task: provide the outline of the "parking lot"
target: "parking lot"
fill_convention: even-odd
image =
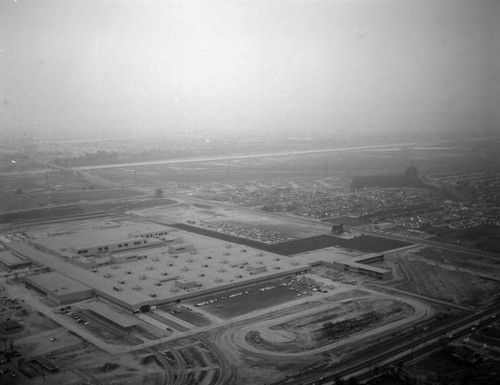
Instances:
[[[279,305],[286,302],[292,301],[303,296],[310,296],[329,293],[329,291],[314,281],[305,277],[299,278],[284,278],[277,280],[269,281],[251,285],[241,288],[200,298],[190,304],[217,317],[224,319],[229,319],[255,311]]]

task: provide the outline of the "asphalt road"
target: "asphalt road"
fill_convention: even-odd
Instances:
[[[398,144],[371,146],[363,146],[314,150],[294,151],[286,151],[259,154],[241,155],[197,157],[178,159],[170,159],[151,161],[137,162],[103,165],[87,166],[68,168],[74,170],[90,170],[129,167],[133,167],[154,165],[177,164],[203,162],[221,161],[247,159],[276,157],[296,155],[315,154],[339,152],[359,151],[361,150],[384,149],[397,148],[405,146],[413,146],[419,143],[400,143]],[[61,166],[53,165],[54,167],[61,168]]]

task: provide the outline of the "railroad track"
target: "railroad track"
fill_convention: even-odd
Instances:
[[[387,365],[391,359],[411,349],[411,353],[407,354],[398,358],[397,361],[404,362],[415,359],[415,357],[422,356],[427,354],[438,348],[449,341],[444,341],[442,337],[453,331],[456,338],[461,337],[469,333],[469,330],[462,330],[454,333],[457,329],[462,329],[467,325],[475,321],[480,321],[487,318],[487,323],[493,322],[490,316],[500,311],[500,302],[496,304],[483,311],[467,316],[445,327],[436,329],[417,341],[402,344],[378,354],[374,353],[371,357],[350,365],[340,365],[336,368],[332,368],[322,374],[326,383],[332,381],[337,377],[345,378],[364,371],[358,378],[369,377],[370,373],[366,373],[366,369],[374,368],[381,364]],[[274,383],[273,385],[311,384],[318,381],[320,376],[312,373],[304,373],[304,375],[298,376]]]
[[[86,381],[87,383],[95,385],[105,385],[97,378],[87,373],[82,370],[78,369],[71,369],[72,372],[78,375]]]
[[[229,384],[233,374],[230,366],[225,357],[222,353],[215,345],[211,343],[204,337],[196,337],[213,353],[217,360],[219,364],[220,373],[214,385],[222,385]]]
[[[182,356],[176,349],[172,347],[168,347],[168,349],[172,354],[176,360],[178,364],[178,376],[174,383],[174,385],[185,385],[186,377],[186,364],[183,357]]]
[[[170,385],[174,384],[174,374],[172,369],[168,361],[165,356],[154,349],[152,348],[148,348],[147,350],[153,354],[157,359],[163,368],[164,372],[164,376],[162,385]]]

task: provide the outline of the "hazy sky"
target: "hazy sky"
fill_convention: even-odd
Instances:
[[[498,0],[287,0],[195,1],[1,0],[0,15],[0,129],[90,131],[145,130],[158,132],[237,131],[262,132],[283,131],[311,133],[369,129],[423,129],[470,130],[497,129],[500,121],[499,61],[500,5]]]

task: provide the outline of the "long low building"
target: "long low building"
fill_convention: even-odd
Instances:
[[[17,255],[16,255],[10,251],[1,251],[0,254],[0,261],[1,265],[5,266],[8,270],[12,270],[17,269],[28,267],[32,264],[30,261],[24,258],[22,258]]]
[[[384,261],[384,254],[371,253],[352,258],[342,260],[333,262],[335,270],[342,272],[349,272],[357,274],[365,275],[382,280],[389,280],[393,278],[392,270],[375,266],[371,266],[370,263],[380,262]]]
[[[97,315],[103,318],[124,329],[127,329],[136,325],[139,323],[136,319],[123,313],[119,313],[113,310],[107,306],[100,302],[90,302],[85,304],[85,308],[91,311]]]
[[[22,255],[37,264],[45,266],[70,278],[81,283],[87,284],[95,289],[96,294],[131,311],[138,310],[150,303],[151,298],[146,295],[134,290],[126,288],[120,286],[121,290],[116,290],[116,283],[99,276],[88,270],[85,270],[73,264],[66,262],[55,256],[33,248],[27,244],[20,242],[12,242],[6,245],[17,253]]]
[[[57,305],[72,303],[88,299],[92,297],[95,291],[92,288],[59,273],[54,271],[46,273],[34,275],[26,277],[25,281],[34,287],[46,294],[48,299],[52,301]]]
[[[66,234],[37,239],[36,243],[45,251],[59,255],[65,254],[69,251],[77,256],[90,257],[151,247],[163,245],[164,239],[169,235],[166,227],[160,225],[144,224],[138,226],[130,225],[118,226],[96,230],[83,231],[76,234]]]

